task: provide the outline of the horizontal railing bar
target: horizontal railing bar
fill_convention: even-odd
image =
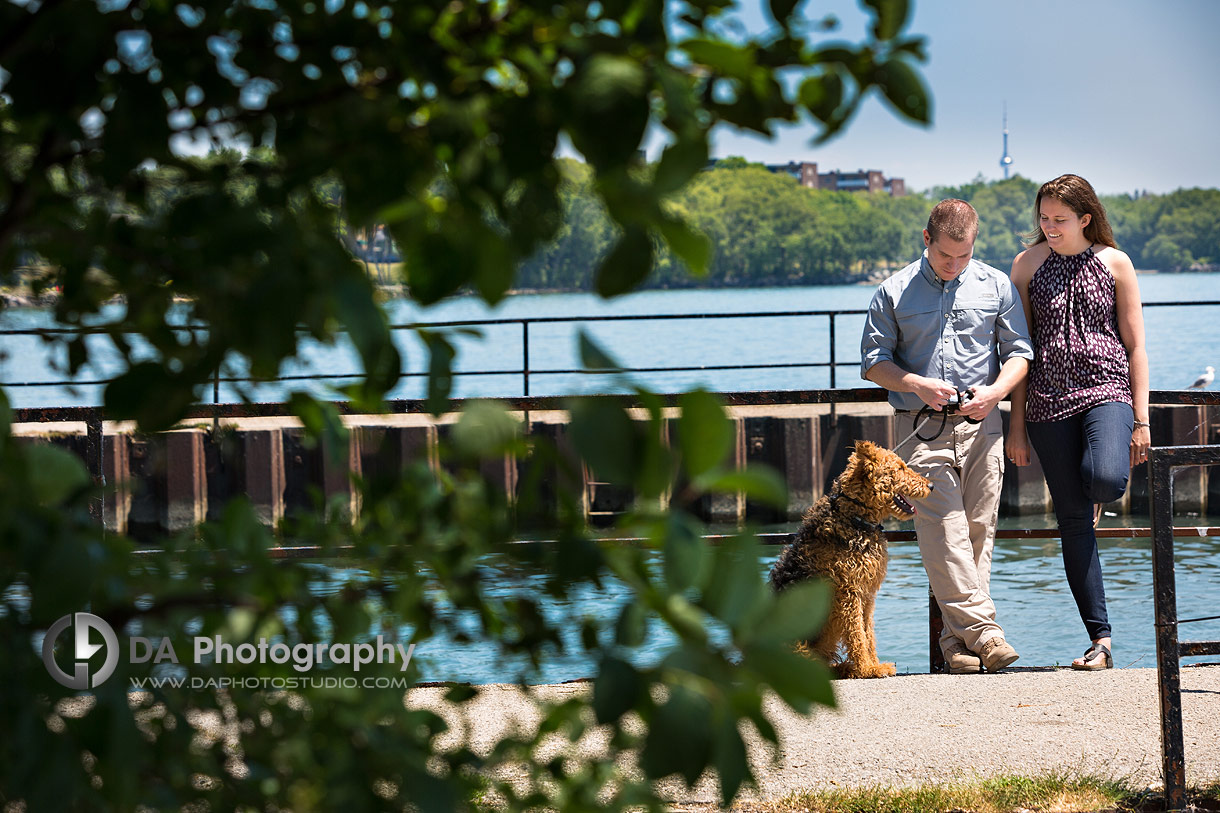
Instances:
[[[612,314],[589,316],[505,317],[496,319],[458,320],[447,322],[422,322],[391,325],[391,329],[412,329],[418,327],[441,327],[489,324],[550,323],[680,320],[815,316],[822,317],[866,315],[868,309],[846,309],[842,310],[797,310],[775,311],[718,312],[694,314]],[[1143,302],[1144,307],[1177,306],[1220,306],[1220,300],[1198,301]]]
[[[1220,614],[1215,616],[1184,619],[1180,619],[1175,623],[1179,624],[1194,623],[1217,620],[1220,620]]]
[[[772,369],[815,368],[832,366],[830,362],[791,362],[732,365],[696,365],[672,367],[626,367],[607,369],[594,369],[572,368],[529,370],[530,375],[606,375],[624,373],[688,372]],[[250,377],[229,377],[211,378],[208,382],[231,383],[253,383],[268,385],[289,381],[317,381],[361,378],[362,372],[345,373],[285,375],[269,379],[257,379]],[[3,383],[4,387],[23,388],[62,386],[87,386],[113,383],[115,378],[104,379],[39,381]],[[526,371],[522,369],[510,370],[453,370],[451,376],[522,376]],[[405,371],[400,373],[400,378],[417,378],[431,375],[426,371]],[[835,366],[857,366],[859,362],[837,362]]]
[[[439,327],[466,327],[470,326],[530,323],[558,323],[716,319],[817,316],[853,316],[866,314],[868,309],[847,309],[843,310],[803,310],[724,312],[692,314],[614,314],[571,316],[529,317],[513,317],[390,324],[391,330]],[[121,324],[110,324],[97,326],[0,329],[0,335],[100,334],[113,332]],[[1220,300],[1200,301],[1158,301],[1141,303],[1144,307],[1220,306]],[[192,330],[207,329],[208,325],[201,323],[190,323],[171,327],[176,330]],[[124,333],[134,333],[138,331],[125,329]],[[302,326],[297,330],[304,331],[309,329]]]
[[[354,549],[351,545],[326,548],[319,546],[280,546],[267,549],[270,558],[312,558],[324,553],[342,552],[349,553]],[[996,539],[1058,538],[1060,533],[1055,529],[996,529]],[[1098,537],[1142,538],[1150,536],[1150,528],[1098,528]],[[761,532],[750,534],[765,545],[785,545],[791,538],[793,534],[784,532]],[[1175,529],[1175,536],[1220,536],[1220,527],[1202,528],[1183,527]],[[639,545],[651,541],[645,537],[597,537],[593,541],[624,545]],[[887,541],[915,541],[914,530],[888,530],[882,532]],[[704,534],[701,538],[710,543],[715,544],[739,537],[739,534]],[[542,540],[517,540],[512,544],[555,544],[556,540],[546,539]],[[164,552],[158,548],[139,548],[134,553],[149,555]],[[1205,530],[1207,534],[1197,534]],[[1213,620],[1209,619],[1189,619],[1194,620]]]
[[[1220,642],[1179,642],[1179,657],[1190,657],[1212,655],[1216,655],[1220,654]]]
[[[853,389],[756,391],[717,393],[730,406],[814,405],[821,404],[874,403],[887,401],[888,391],[875,387]],[[293,414],[287,405],[279,402],[253,403],[198,404],[188,409],[183,419],[261,417],[289,417]],[[504,397],[495,399],[513,411],[565,410],[572,398],[599,398],[627,407],[645,407],[635,394],[604,394],[590,395],[572,394],[560,396]],[[70,407],[26,407],[13,409],[14,420],[20,422],[81,421],[95,416],[103,410],[96,406],[74,406]],[[1149,401],[1155,405],[1220,405],[1220,391],[1151,391]],[[343,414],[411,414],[428,412],[427,401],[422,399],[387,400],[383,413],[370,413],[366,410],[354,410],[346,401],[329,402]],[[666,406],[675,406],[680,402],[682,392],[655,395]],[[465,404],[489,400],[485,398],[451,399],[449,411],[459,411]],[[1160,447],[1166,449],[1204,449],[1208,447]]]

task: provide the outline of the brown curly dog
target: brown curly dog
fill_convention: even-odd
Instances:
[[[840,677],[853,678],[894,676],[894,664],[878,662],[873,623],[876,594],[887,572],[888,550],[880,523],[887,518],[909,519],[915,511],[906,497],[922,498],[928,496],[932,484],[909,468],[895,453],[867,441],[858,440],[843,472],[835,479],[830,493],[819,498],[806,514],[792,542],[785,547],[770,574],[771,585],[778,591],[795,582],[821,577],[833,587],[832,605],[827,622],[817,638],[798,645],[798,650],[816,655],[832,666]],[[841,645],[847,654],[844,660],[836,658]]]

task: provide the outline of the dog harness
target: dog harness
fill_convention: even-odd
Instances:
[[[859,530],[867,532],[879,533],[883,531],[883,526],[878,523],[870,523],[862,517],[858,515],[852,515],[850,519],[853,525]],[[831,511],[835,511],[837,507],[837,501],[840,499],[846,500],[856,504],[863,508],[868,509],[867,505],[860,501],[845,494],[839,492],[828,495],[828,499]]]

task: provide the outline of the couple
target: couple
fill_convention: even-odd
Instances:
[[[922,258],[883,282],[871,302],[862,339],[862,376],[887,389],[898,414],[899,437],[923,427],[895,449],[936,487],[929,497],[919,502],[915,521],[921,556],[945,623],[940,645],[952,674],[1000,670],[1018,659],[1018,653],[1004,638],[989,591],[990,567],[1005,455],[998,402],[1011,393],[1012,409],[1006,456],[1019,467],[1030,463],[1030,442],[1038,454],[1054,502],[1067,578],[1092,644],[1071,667],[1088,670],[1112,668],[1111,637],[1094,528],[1102,504],[1120,498],[1132,466],[1145,461],[1149,445],[1148,368],[1137,279],[1128,256],[1117,249],[1105,211],[1088,181],[1068,174],[1042,185],[1035,200],[1035,229],[1028,247],[1013,260],[1011,277],[971,258],[979,218],[968,202],[947,199],[934,207],[923,235],[926,248]]]

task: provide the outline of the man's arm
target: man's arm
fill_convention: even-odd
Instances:
[[[1026,358],[1018,356],[1012,356],[1004,363],[996,379],[992,384],[972,387],[973,397],[963,403],[960,413],[973,420],[980,421],[1005,397],[1020,383],[1024,380],[1030,364]]]
[[[926,404],[937,410],[942,409],[956,392],[955,388],[948,382],[923,376],[904,370],[892,361],[884,360],[876,363],[866,371],[865,378],[890,391],[914,393]]]
[[[944,380],[930,378],[907,371],[893,361],[894,353],[898,343],[899,329],[892,302],[883,284],[874,295],[867,315],[861,343],[861,376],[892,392],[914,393],[926,404],[938,410],[944,407],[955,392],[954,387]]]
[[[994,340],[1002,365],[995,381],[990,384],[971,388],[973,397],[964,403],[961,413],[973,420],[980,421],[1027,376],[1033,351],[1023,305],[1016,289],[1010,280],[1001,291],[1001,305],[996,319]]]

